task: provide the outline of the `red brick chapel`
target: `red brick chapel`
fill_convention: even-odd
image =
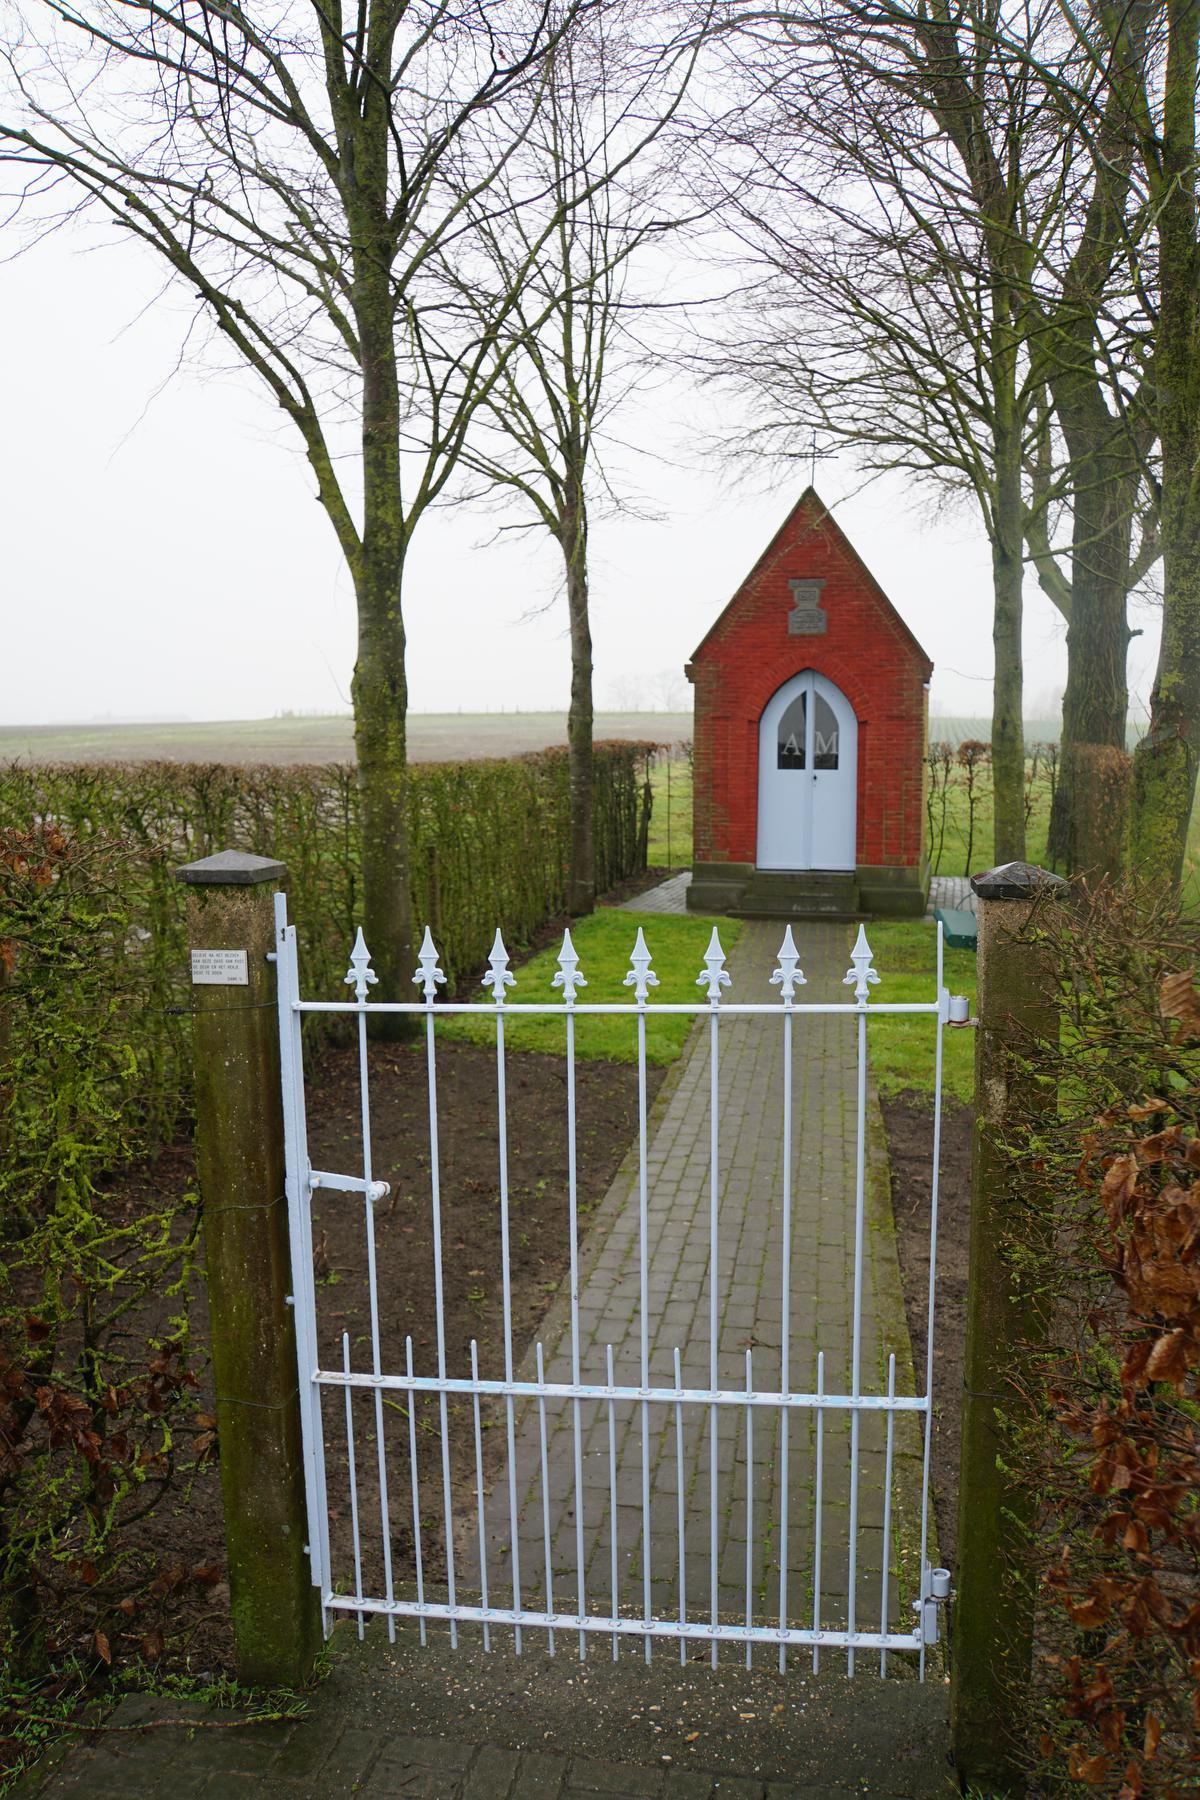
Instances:
[[[929,889],[925,845],[925,758],[931,661],[816,492],[809,486],[700,644],[685,671],[694,688],[694,869],[687,902],[692,909],[757,916],[920,915]]]

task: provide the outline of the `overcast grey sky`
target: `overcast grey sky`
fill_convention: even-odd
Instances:
[[[189,314],[182,295],[161,300],[157,269],[132,244],[85,252],[65,236],[35,247],[0,272],[0,317],[6,374],[3,441],[5,653],[0,660],[0,721],[8,724],[137,717],[211,719],[268,716],[283,710],[343,710],[355,650],[353,594],[303,461],[272,407],[245,378],[191,362],[173,376]],[[667,449],[671,462],[640,462],[641,498],[655,518],[603,520],[594,531],[593,598],[597,704],[623,706],[666,701],[672,679],[806,483],[806,465],[763,490],[733,486],[717,458],[698,453],[711,403],[679,386],[657,389],[628,421],[632,439]],[[542,610],[555,593],[555,557],[535,540],[489,544],[496,520],[459,509],[422,522],[405,595],[412,708],[418,711],[565,708],[569,657],[561,604]],[[934,660],[933,712],[984,716],[990,709],[990,587],[987,545],[967,512],[929,524],[897,485],[854,496],[853,470],[821,463],[816,485]],[[1027,582],[1026,714],[1039,715],[1065,678],[1063,630],[1032,579]],[[1157,617],[1146,609],[1130,662],[1136,709],[1145,707],[1157,644]]]

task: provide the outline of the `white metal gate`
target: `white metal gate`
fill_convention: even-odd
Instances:
[[[386,1617],[390,1634],[398,1617],[440,1623],[456,1644],[462,1627],[476,1627],[487,1648],[496,1629],[510,1628],[519,1650],[525,1632],[573,1638],[585,1657],[589,1636],[642,1643],[648,1661],[656,1639],[678,1644],[681,1661],[698,1645],[744,1652],[771,1648],[783,1670],[789,1650],[844,1653],[849,1673],[863,1651],[886,1673],[888,1652],[914,1652],[922,1677],[950,1576],[931,1565],[929,1496],[943,1029],[951,1018],[938,925],[936,993],[926,1002],[878,1002],[869,997],[880,978],[861,927],[844,980],[854,996],[838,1003],[799,1000],[806,979],[788,926],[770,978],[778,1001],[743,1004],[725,994],[731,982],[715,928],[697,980],[705,995],[684,1005],[651,1000],[658,979],[640,927],[631,951],[627,1002],[593,1003],[569,933],[564,934],[552,1002],[510,999],[516,981],[498,930],[484,979],[492,1001],[451,1003],[436,997],[444,978],[427,929],[414,979],[423,997],[395,1004],[369,1000],[375,976],[359,930],[346,979],[354,999],[306,1000],[300,995],[296,935],[282,894],[276,896],[276,945],[290,1228],[311,1568],[327,1631],[335,1614]],[[863,1357],[868,1018],[924,1015],[933,1033],[935,1062],[929,1276],[923,1392],[898,1393],[895,1354],[875,1380]],[[856,1095],[852,1302],[845,1391],[827,1391],[823,1353],[803,1388],[794,1384],[789,1352],[793,1221],[792,1078],[797,1023],[819,1015],[846,1015],[855,1022]],[[783,1077],[781,1347],[766,1378],[747,1348],[743,1384],[719,1383],[715,1272],[723,1250],[718,1151],[722,1019],[751,1015],[777,1037]],[[648,1178],[647,1023],[656,1014],[700,1014],[708,1019],[709,1200],[708,1205],[709,1368],[707,1385],[684,1385],[678,1348],[668,1381],[650,1363],[647,1231],[653,1201]],[[579,1316],[582,1237],[576,1202],[576,1019],[586,1015],[629,1015],[637,1038],[639,1120],[637,1180],[640,1350],[636,1381],[617,1381],[610,1346],[602,1369],[584,1365]],[[510,1304],[505,1020],[514,1015],[554,1015],[564,1023],[569,1192],[569,1380],[546,1380],[539,1342],[533,1371],[516,1367]],[[437,1019],[454,1013],[487,1017],[494,1032],[498,1105],[496,1122],[504,1312],[504,1375],[481,1379],[473,1342],[469,1369],[448,1367],[443,1286],[444,1225],[439,1150]],[[423,1018],[428,1089],[428,1198],[432,1221],[436,1371],[416,1374],[411,1335],[400,1368],[383,1366],[376,1267],[376,1207],[390,1193],[373,1168],[367,1046],[367,1018],[382,1011]],[[303,1016],[313,1012],[347,1014],[355,1023],[358,1048],[358,1143],[355,1173],[314,1169],[309,1158],[301,1035]],[[361,1201],[370,1321],[362,1350],[342,1335],[340,1366],[321,1366],[312,1221],[312,1198],[327,1190]],[[595,1422],[607,1433],[612,1549],[611,1582],[590,1581],[584,1568],[581,1442]],[[547,1409],[559,1408],[574,1444],[576,1552],[565,1582],[552,1557],[546,1451]],[[720,1604],[717,1571],[718,1475],[735,1450],[744,1462],[745,1596],[736,1611]],[[630,1421],[628,1450],[641,1462],[641,1605],[623,1603],[617,1576],[618,1412]],[[898,1429],[921,1431],[919,1541],[907,1592],[894,1581],[893,1451]],[[858,1586],[862,1434],[871,1425],[882,1442],[879,1610],[865,1621]],[[488,1564],[481,1402],[503,1412],[509,1553],[502,1575]],[[831,1431],[846,1426],[848,1464],[836,1473],[848,1507],[844,1619],[823,1617],[821,1569],[832,1502]],[[473,1408],[475,1543],[466,1572],[456,1526],[446,1405],[457,1395]],[[795,1567],[789,1549],[788,1443],[807,1431],[815,1452],[809,1567]],[[417,1404],[437,1408],[440,1438],[440,1506],[444,1569],[430,1569],[427,1483],[418,1476]],[[683,1496],[708,1478],[711,1579],[703,1606],[688,1594]],[[652,1433],[672,1438],[679,1490],[674,1545],[652,1520],[649,1447]],[[518,1467],[518,1443],[538,1443],[545,1551],[538,1569],[521,1568],[518,1522],[522,1494],[540,1484],[536,1447],[529,1467]],[[755,1421],[782,1447],[777,1519],[755,1517]],[[766,1530],[782,1545],[768,1594],[752,1581],[751,1544]],[[393,1539],[401,1513],[412,1536],[415,1581],[394,1579]],[[665,1556],[677,1585],[670,1613],[652,1603],[652,1562]],[[335,1569],[330,1526],[335,1517],[348,1542],[344,1569]],[[345,1428],[335,1466],[329,1436]],[[537,1421],[532,1440],[518,1431],[524,1417]],[[370,1549],[381,1580],[364,1572]]]

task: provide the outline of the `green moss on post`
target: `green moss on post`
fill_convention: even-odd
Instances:
[[[973,1140],[969,1271],[952,1676],[952,1727],[954,1755],[960,1780],[990,1794],[1024,1794],[1027,1785],[1021,1753],[1032,1664],[1034,1599],[1025,1571],[1030,1499],[1007,1473],[1003,1419],[1014,1419],[1021,1407],[1013,1376],[1019,1373],[1022,1345],[1038,1342],[1045,1331],[1036,1296],[1024,1286],[1010,1250],[1016,1220],[1029,1232],[1039,1219],[1032,1168],[1007,1148],[1055,1109],[1055,1091],[1026,1072],[1031,1040],[1046,1040],[1058,1031],[1057,972],[1050,951],[1030,921],[1047,894],[1067,888],[1061,878],[1026,863],[1011,863],[973,878],[979,916],[975,1126]]]
[[[188,930],[191,949],[246,952],[246,983],[194,984],[197,1139],[228,1568],[239,1677],[250,1685],[294,1685],[308,1676],[320,1638],[319,1608],[305,1549],[307,1535],[294,1322],[287,1300],[292,1291],[284,1169],[283,1129],[274,974],[266,956],[274,948],[273,893],[285,875],[284,865],[261,857],[225,852],[177,871],[189,888]]]

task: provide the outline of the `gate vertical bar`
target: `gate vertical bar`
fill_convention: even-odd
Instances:
[[[821,1629],[822,1601],[822,1571],[824,1408],[819,1404],[816,1410],[816,1438],[814,1492],[814,1533],[812,1630],[816,1633]],[[819,1350],[817,1360],[817,1396],[819,1401],[824,1397],[824,1352]],[[814,1641],[812,1656],[813,1673],[819,1672],[820,1660],[820,1645]]]
[[[719,1185],[718,1166],[719,1136],[718,1015],[714,1007],[710,1017],[710,1269],[709,1273],[710,1389],[714,1393],[719,1389],[719,1301],[718,1278],[719,1230]],[[719,1623],[719,1584],[717,1523],[719,1515],[719,1410],[715,1403],[710,1406],[710,1606],[712,1625]],[[718,1645],[715,1636],[711,1642],[711,1667],[718,1667]]]
[[[867,1040],[866,1006],[870,984],[880,979],[872,966],[871,953],[864,928],[860,926],[845,983],[854,985],[857,1008],[857,1106],[851,1388],[851,1397],[857,1401],[861,1393],[862,1298],[865,1218],[865,1148],[866,1126]],[[857,1629],[857,1583],[860,1410],[852,1408],[850,1422],[850,1470],[847,1629],[852,1635]],[[852,1643],[847,1647],[847,1674],[855,1673],[855,1650]]]
[[[633,985],[637,1012],[639,1157],[639,1324],[640,1384],[644,1394],[649,1388],[648,1218],[648,1149],[646,1059],[646,1005],[649,986],[658,986],[658,978],[651,968],[651,956],[639,926],[631,959],[631,969],[624,979],[624,985]],[[643,1616],[648,1625],[652,1619],[649,1442],[649,1400],[641,1399],[642,1546]],[[652,1659],[652,1638],[648,1632],[643,1640],[646,1664]]]
[[[354,1598],[361,1602],[364,1596],[362,1577],[361,1545],[357,1490],[356,1459],[352,1401],[354,1391],[347,1381],[345,1389],[345,1416],[352,1533],[352,1544],[355,1579]],[[344,1372],[348,1377],[351,1372],[351,1358],[349,1334],[343,1331],[342,1342]],[[357,1628],[360,1641],[364,1635],[364,1614],[360,1609],[357,1614]]]
[[[553,1578],[550,1514],[544,1367],[542,1342],[536,1343],[536,1367],[539,1392],[538,1399],[540,1466],[543,1514],[543,1535],[545,1570],[546,1604],[548,1616],[554,1615]],[[548,1652],[552,1657],[555,1653],[555,1633],[553,1627],[548,1627]]]
[[[444,1384],[447,1377],[443,1276],[439,1130],[434,1008],[437,985],[445,982],[428,927],[426,928],[413,981],[422,987],[425,1009],[427,1082],[436,1327],[438,1382]],[[452,1486],[449,1447],[448,1412],[445,1385],[439,1387],[439,1407],[448,1600],[451,1610],[456,1606],[456,1586]],[[449,1625],[451,1646],[457,1648],[457,1624],[452,1610]]]
[[[639,1175],[639,1331],[640,1379],[643,1390],[649,1387],[648,1248],[648,1222],[646,1036],[645,1012],[641,1010],[637,1019],[638,1053]],[[643,1611],[647,1623],[651,1617],[651,1545],[649,1447],[649,1402],[643,1398],[641,1405],[642,1547]],[[652,1639],[647,1634],[644,1644],[645,1661],[649,1664],[652,1657]]]
[[[360,927],[345,982],[354,986],[357,1010],[361,1148],[364,1186],[364,1223],[366,1236],[372,1371],[377,1379],[382,1375],[374,1212],[373,1166],[365,1005],[369,984],[377,979],[371,968],[367,948]],[[382,1389],[376,1385],[374,1399],[381,1527],[386,1599],[390,1608],[394,1598],[384,1412]],[[389,1641],[395,1642],[395,1614],[390,1609],[386,1618]]]
[[[935,1031],[934,1115],[933,1124],[925,1372],[924,1390],[926,1402],[923,1424],[922,1486],[919,1559],[920,1597],[924,1597],[927,1590],[929,1507],[933,1421],[932,1400],[934,1363],[933,1358],[935,1314],[942,1111],[943,1033],[949,1014],[949,995],[944,983],[944,929],[940,919],[937,923],[937,986],[938,1010]],[[926,1648],[922,1633],[918,1671],[919,1679],[925,1680]]]
[[[305,1496],[311,1578],[320,1595],[323,1634],[327,1636],[332,1625],[324,1602],[330,1576],[324,1449],[320,1386],[313,1378],[319,1363],[315,1324],[315,1302],[308,1175],[301,1016],[293,1004],[300,999],[296,930],[288,924],[286,894],[274,894],[274,910],[282,1092],[285,1128],[285,1186],[288,1208],[302,1444],[305,1472]]]
[[[477,1340],[472,1339],[470,1346],[472,1381],[477,1385],[473,1397],[473,1422],[474,1432],[481,1605],[486,1613],[489,1606],[489,1594],[487,1564],[485,1506],[481,1428]],[[485,1618],[482,1629],[483,1651],[490,1652],[490,1627]]]
[[[889,1354],[887,1393],[889,1407],[886,1417],[883,1527],[882,1532],[880,1626],[881,1635],[887,1635],[890,1606],[890,1554],[892,1481],[895,1415],[889,1405],[895,1398],[895,1352]],[[887,1650],[884,1646],[880,1652],[880,1676],[887,1677]]]
[[[615,1405],[610,1393],[615,1384],[612,1344],[606,1345],[606,1375],[610,1395],[607,1406],[609,1459],[611,1616],[615,1620],[618,1615],[618,1534]],[[619,1656],[619,1638],[615,1630],[612,1636],[612,1657],[615,1662]]]
[[[570,1238],[569,1263],[571,1355],[571,1380],[576,1388],[581,1382],[579,1305],[579,1289],[575,1025],[574,1008],[577,988],[588,985],[578,969],[578,960],[568,928],[558,960],[559,968],[551,984],[562,989],[565,1012],[568,1158],[568,1217]],[[577,1395],[572,1399],[573,1456],[574,1468],[577,1614],[582,1619],[587,1612],[584,1549],[584,1491],[583,1486],[581,1401]],[[579,1661],[587,1660],[586,1630],[578,1633]]]
[[[786,927],[775,969],[769,980],[780,987],[783,1006],[783,1083],[781,1333],[780,1391],[785,1401],[790,1389],[790,1335],[792,1236],[793,1014],[795,986],[804,982],[790,925]],[[789,1557],[790,1408],[783,1404],[780,1419],[780,1502],[779,1629],[787,1629]],[[778,1653],[779,1672],[786,1672],[787,1645],[781,1641]]]
[[[503,1344],[505,1382],[511,1384],[514,1378],[512,1335],[510,1241],[507,1139],[507,1110],[504,1005],[506,988],[514,984],[499,928],[489,957],[489,971],[483,981],[491,987],[495,1010],[498,1138],[502,1272]],[[513,1395],[505,1394],[508,1465],[508,1482],[513,1611],[521,1613],[521,1580],[516,1479],[515,1419]],[[515,1624],[514,1643],[517,1654],[522,1652],[522,1633],[520,1623]]]
[[[686,1590],[686,1547],[685,1532],[686,1490],[683,1433],[683,1405],[677,1401],[675,1407],[677,1484],[677,1522],[679,1561],[679,1616],[681,1628],[687,1624]],[[677,1346],[674,1351],[674,1370],[676,1390],[681,1391],[683,1387],[680,1352]],[[687,1659],[687,1638],[680,1632],[680,1663],[685,1666]]]
[[[748,1346],[745,1352],[746,1430],[746,1456],[747,1472],[745,1538],[745,1620],[747,1632],[752,1628],[753,1620],[752,1579],[753,1575],[753,1492],[755,1475],[754,1466],[754,1408],[749,1402],[753,1392],[752,1351]],[[752,1643],[748,1638],[745,1653],[746,1669],[752,1668]]]
[[[780,1392],[786,1399],[790,1384],[790,1335],[792,1236],[792,1082],[793,1019],[790,1000],[785,998],[783,1029],[783,1158],[781,1308],[781,1359]],[[780,1484],[779,1623],[781,1631],[786,1629],[788,1616],[790,1435],[789,1407],[781,1407],[779,1480]],[[780,1673],[786,1672],[787,1645],[780,1643],[778,1659]]]
[[[415,1567],[418,1606],[423,1608],[425,1603],[423,1555],[415,1413],[417,1396],[415,1390],[410,1387],[408,1395],[408,1429],[412,1494]],[[414,1372],[412,1336],[406,1337],[406,1373],[411,1384]],[[427,1641],[426,1622],[423,1613],[419,1619],[420,1642],[424,1646]]]
[[[709,1323],[710,1333],[710,1391],[714,1396],[719,1390],[719,1123],[719,1010],[721,989],[730,985],[718,932],[714,926],[697,984],[706,987],[710,1011],[710,1040],[709,1051],[710,1079],[709,1111],[710,1117]],[[715,1399],[710,1406],[710,1612],[714,1634],[710,1641],[711,1666],[718,1667],[718,1641],[714,1631],[719,1622],[718,1518],[719,1514],[719,1409]]]

